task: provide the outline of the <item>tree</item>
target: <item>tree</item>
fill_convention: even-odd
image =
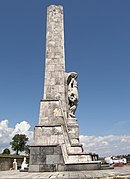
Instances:
[[[28,156],[30,153],[29,145],[26,145],[25,152]]]
[[[5,148],[2,153],[3,154],[10,154],[10,150],[7,148]]]
[[[28,140],[28,137],[26,135],[22,134],[17,134],[12,138],[12,142],[10,142],[11,147],[15,152],[16,150],[16,155],[19,155],[19,150],[21,152],[25,150],[26,148],[26,144]]]

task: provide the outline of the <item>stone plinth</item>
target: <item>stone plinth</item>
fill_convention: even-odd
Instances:
[[[37,146],[39,145],[35,146],[31,146],[31,152],[30,154],[31,156],[29,168],[29,171],[33,172],[37,172],[52,171],[60,171],[58,170],[62,171],[63,170],[64,172],[64,165],[62,153],[61,148],[59,145],[48,145],[50,146],[46,145],[46,146],[41,145]]]
[[[37,146],[39,145],[35,146],[31,146],[31,152],[30,154],[31,156],[29,168],[29,171],[34,172],[45,172],[50,171],[48,172],[63,171],[72,171],[77,170],[75,171],[87,170],[100,169],[100,163],[94,162],[96,161],[88,162],[89,163],[85,162],[86,163],[81,162],[73,163],[75,162],[67,163],[65,165],[65,162],[63,156],[62,150],[60,145],[47,145],[45,146],[41,145]],[[80,157],[82,157],[81,155]]]

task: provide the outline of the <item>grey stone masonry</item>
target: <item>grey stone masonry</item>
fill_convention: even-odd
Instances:
[[[44,90],[44,100],[50,100],[60,99],[64,101],[65,99],[64,75],[65,69],[65,64],[64,45],[64,32],[63,13],[63,7],[61,6],[55,6],[53,5],[48,7],[47,16],[47,24],[46,43],[46,64],[45,71]]]
[[[57,169],[57,167],[61,167],[61,165],[64,170],[63,165],[63,159],[61,149],[59,145],[46,146],[42,146],[36,145],[38,146],[32,146],[31,149],[31,156],[30,161],[29,170],[33,172],[39,172],[43,171],[41,172],[48,171],[56,171]]]

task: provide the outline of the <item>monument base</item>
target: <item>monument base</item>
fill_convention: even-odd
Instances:
[[[35,146],[30,146],[30,157],[29,172],[48,172],[65,171],[77,171],[88,170],[101,169],[101,163],[98,161],[92,161],[84,163],[81,163],[76,161],[76,164],[74,161],[69,163],[70,162],[66,163],[64,160],[63,153],[60,145],[39,146],[38,146],[34,145]],[[92,154],[88,154],[87,155],[91,155],[91,158],[93,158]]]

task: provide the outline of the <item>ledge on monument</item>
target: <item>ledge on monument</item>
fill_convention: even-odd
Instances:
[[[50,102],[55,101],[59,101],[59,99],[41,99],[41,102]]]
[[[51,144],[49,145],[29,145],[29,147],[49,147],[47,146],[52,147],[56,147],[60,145],[58,144]]]
[[[71,153],[68,153],[68,155],[91,155],[91,154],[84,152],[79,153],[75,152]]]
[[[101,161],[94,161],[80,162],[81,161],[77,162],[76,160],[76,163],[66,162],[65,165],[78,165],[82,164],[80,165],[91,164],[101,164]]]
[[[77,121],[76,122],[78,121],[77,118],[73,117],[75,118],[72,118],[68,117],[68,121],[73,122]]]
[[[57,127],[61,126],[61,124],[53,125],[55,124],[49,125],[51,124],[47,125],[49,124],[45,125],[37,124],[39,125],[35,125],[35,127]]]
[[[77,143],[73,144],[71,144],[71,147],[82,147],[84,145]]]

